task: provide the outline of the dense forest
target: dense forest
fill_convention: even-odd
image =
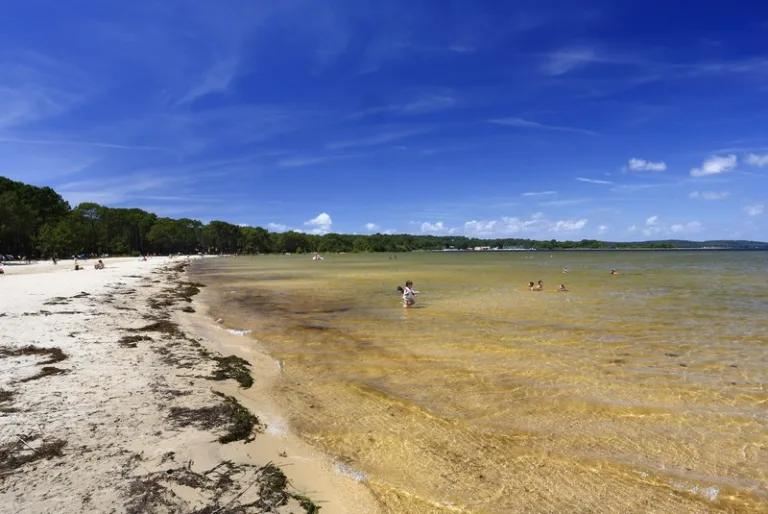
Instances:
[[[186,253],[213,253],[400,252],[421,250],[466,249],[481,246],[543,250],[644,248],[653,249],[689,248],[705,246],[727,248],[768,248],[768,244],[745,241],[724,241],[697,243],[686,241],[663,241],[628,243],[611,243],[594,240],[566,241],[499,238],[495,239],[477,239],[460,236],[438,236],[399,234],[348,235],[334,233],[315,235],[292,231],[275,233],[260,227],[244,227],[220,221],[204,224],[197,220],[164,218],[137,208],[111,208],[92,203],[83,203],[73,208],[52,188],[32,186],[0,177],[0,255],[25,256],[31,258],[48,258],[54,254],[64,257],[80,254],[103,255],[128,255]]]

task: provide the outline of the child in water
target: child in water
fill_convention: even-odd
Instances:
[[[415,303],[415,295],[419,293],[413,289],[413,281],[408,280],[405,285],[405,289],[398,287],[398,291],[402,292],[403,302],[403,307],[406,308],[412,307]]]

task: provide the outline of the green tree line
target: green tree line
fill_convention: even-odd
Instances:
[[[38,187],[0,177],[0,254],[20,256],[49,258],[54,255],[65,257],[82,254],[101,255],[124,255],[188,253],[273,253],[402,252],[422,250],[465,249],[481,246],[496,248],[532,248],[541,250],[629,248],[676,248],[681,242],[609,243],[593,240],[567,241],[504,238],[481,239],[458,236],[441,236],[398,234],[351,235],[334,233],[315,235],[292,231],[277,233],[258,227],[244,227],[217,220],[206,224],[197,220],[164,218],[137,208],[111,208],[92,203],[82,203],[73,208],[50,187]]]

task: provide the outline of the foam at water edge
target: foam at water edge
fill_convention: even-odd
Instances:
[[[279,359],[275,360],[275,361],[278,371],[281,372],[283,371],[283,364],[282,360]]]
[[[271,422],[267,423],[267,427],[265,431],[268,434],[281,437],[285,435],[286,431],[280,419],[278,419]]]
[[[703,497],[713,502],[718,498],[720,490],[717,486],[704,487],[697,485],[692,485],[687,483],[675,481],[670,481],[670,485],[678,489],[693,493]]]
[[[340,474],[347,476],[358,482],[361,482],[367,479],[367,476],[363,473],[354,469],[350,466],[344,463],[336,462],[334,467],[336,471]]]
[[[244,336],[252,332],[250,329],[246,330],[227,329],[228,332],[234,335]]]

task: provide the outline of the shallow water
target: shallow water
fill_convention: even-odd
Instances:
[[[389,255],[330,255],[318,263],[305,256],[272,256],[205,260],[195,265],[196,278],[211,285],[216,299],[214,313],[231,329],[246,330],[282,363],[283,377],[276,390],[294,427],[304,437],[339,459],[341,468],[365,478],[388,512],[768,512],[768,284],[768,253],[760,252],[538,252],[530,253],[434,253]],[[420,293],[414,309],[403,309],[395,287],[412,279]],[[544,280],[544,292],[528,292],[527,282]],[[610,276],[609,268],[619,268],[621,275]],[[554,291],[563,282],[570,292]]]

